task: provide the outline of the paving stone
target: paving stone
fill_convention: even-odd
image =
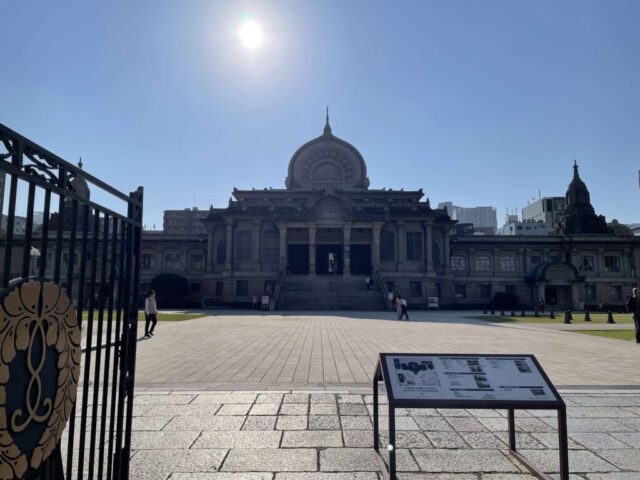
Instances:
[[[577,472],[613,472],[619,470],[614,465],[603,460],[590,451],[578,450],[569,450],[569,464],[572,471]],[[559,472],[559,457],[558,450],[520,450],[520,453],[541,470],[547,472]],[[613,450],[609,452],[626,452],[623,450]],[[600,456],[607,458],[600,452]],[[640,459],[638,464],[640,467]]]
[[[243,416],[247,415],[249,411],[252,406],[251,404],[225,404],[218,410],[217,415],[227,416],[226,415],[234,416],[237,415]]]
[[[309,415],[309,430],[340,430],[341,428],[340,418],[336,415]]]
[[[222,471],[251,472],[251,471],[260,472],[268,471],[277,472],[289,472],[316,471],[317,467],[317,451],[314,449],[231,449],[222,467]]]
[[[178,416],[214,416],[222,405],[220,404],[211,404],[207,405],[203,404],[197,405],[153,405],[143,416],[171,416],[169,417]]]
[[[242,430],[254,431],[267,430],[274,430],[277,418],[277,416],[248,416],[242,426]]]
[[[482,474],[481,477],[482,480],[535,480],[538,478],[529,474],[524,473],[522,474]]]
[[[398,476],[398,480],[477,480],[478,477],[474,474],[463,474],[457,473],[453,474],[445,473],[405,473],[399,472],[397,476]]]
[[[437,409],[429,408],[409,408],[411,409],[407,409],[410,415],[414,416],[415,417],[430,416],[432,417],[436,416],[437,417],[441,417],[441,415],[438,411]]]
[[[310,403],[315,404],[336,404],[336,395],[329,393],[312,393],[310,399]]]
[[[624,432],[629,432],[633,431],[631,421],[635,419],[626,418],[622,421],[618,421],[612,418],[571,418],[567,420],[568,433],[583,433],[590,432],[601,433]],[[549,422],[552,426],[558,423],[556,422]],[[543,421],[547,422],[551,419],[540,419]]]
[[[309,394],[303,393],[290,393],[284,395],[283,403],[287,404],[289,403],[300,404],[304,404],[309,403]]]
[[[621,448],[624,449],[629,447],[609,434],[603,433],[574,433],[570,434],[570,438],[574,440],[590,450],[605,449],[617,449]],[[547,445],[551,448],[558,448],[558,444],[554,445]]]
[[[468,472],[518,472],[517,467],[498,450],[471,450],[467,449],[461,450],[419,449],[413,449],[412,452],[415,459],[422,470],[428,472],[459,472],[463,473]]]
[[[448,417],[447,420],[457,432],[486,432],[486,427],[475,418],[471,417]]]
[[[516,432],[516,445],[518,450],[525,449],[543,449],[547,447],[539,441],[530,434],[521,432]],[[497,432],[495,433],[507,446],[509,441],[508,432]]]
[[[568,418],[617,418],[632,417],[640,415],[640,407],[637,408],[637,414],[632,412],[633,408],[622,409],[617,407],[567,407],[567,414]]]
[[[206,450],[163,450],[161,455],[157,450],[138,450],[132,457],[130,461],[130,473],[131,478],[144,480],[149,479],[167,478],[167,476],[173,472],[213,472],[218,470],[227,453],[227,449]]]
[[[340,418],[343,430],[364,430],[372,428],[372,422],[368,416],[342,416]]]
[[[488,417],[504,417],[505,415],[501,412],[497,410],[491,409],[465,409],[472,416],[481,418]]]
[[[218,472],[214,473],[173,473],[170,478],[172,480],[272,480],[274,474],[270,472],[257,473],[259,472],[230,473],[224,472]]]
[[[209,393],[205,394],[201,394],[194,398],[192,402],[194,404],[221,404],[234,403],[241,404],[246,403],[250,404],[254,403],[257,397],[257,394],[240,393],[216,393],[212,394]]]
[[[396,470],[399,472],[418,472],[420,469],[408,449],[402,449],[398,448],[396,451]],[[389,454],[390,452],[386,449],[381,449],[381,455],[386,465],[390,464],[389,463]]]
[[[379,394],[379,398],[378,401],[380,405],[384,404],[384,405],[388,404],[388,398],[387,396],[383,394]],[[364,397],[363,398],[366,404],[373,404],[373,395],[364,395]]]
[[[199,430],[203,431],[212,430],[240,430],[246,417],[238,416],[226,416],[204,417],[191,417],[183,416],[181,417],[174,417],[164,428],[164,430],[185,430],[192,431]],[[148,418],[159,418],[157,417],[145,417]]]
[[[281,405],[279,415],[307,415],[308,411],[309,405],[305,403],[301,404],[294,404],[292,403],[290,404],[285,403]]]
[[[399,449],[414,448],[431,448],[432,444],[422,432],[402,431],[400,432],[396,432],[396,443],[395,447]],[[388,432],[386,432],[381,437],[381,444],[384,445],[388,444]]]
[[[589,473],[586,478],[589,480],[638,480],[638,472],[618,472],[614,473]]]
[[[426,431],[453,431],[453,428],[447,421],[440,417],[413,417],[415,421],[421,430]]]
[[[143,405],[150,405],[173,404],[189,404],[195,397],[195,395],[159,395],[139,394],[134,397],[134,404]]]
[[[338,412],[337,406],[334,402],[333,404],[319,403],[317,404],[311,403],[310,408],[310,414],[315,415],[336,415]]]
[[[625,450],[604,450],[598,451],[598,455],[623,470],[627,470],[640,471],[640,456],[637,450],[627,449]],[[590,470],[593,471],[610,471],[614,469],[608,470]]]
[[[277,415],[281,404],[273,403],[257,403],[251,406],[251,410],[249,411],[249,415]]]
[[[531,433],[533,432],[542,433],[555,432],[556,428],[541,420],[537,418],[519,418],[521,419],[516,419],[515,424],[518,431]]]
[[[307,416],[278,416],[278,419],[276,425],[277,430],[307,430]]]
[[[420,430],[420,428],[413,417],[395,417],[395,425],[396,431],[403,430]],[[388,417],[379,417],[379,425],[381,429],[388,429]],[[346,416],[342,418],[347,418]]]
[[[369,448],[373,448],[373,434],[371,430],[347,430],[342,432],[345,446],[348,447]]]
[[[493,434],[488,432],[460,432],[460,434],[464,440],[473,448],[478,449],[503,449],[507,447],[505,443],[500,440],[500,438]]]
[[[455,432],[427,432],[426,434],[428,438],[436,449],[450,449],[467,448],[467,445],[459,434]]]
[[[557,432],[552,433],[532,433],[531,436],[542,444],[544,447],[552,449],[559,449],[559,437]],[[570,434],[568,437],[568,447],[571,449],[584,449],[584,447],[575,441],[570,437],[573,435],[592,435],[590,434]],[[526,447],[526,446],[522,448],[538,448],[536,447]]]
[[[361,471],[378,471],[379,467],[377,463],[375,453],[372,449],[360,448],[330,448],[320,452],[320,471],[344,472]]]
[[[508,431],[508,421],[506,418],[490,417],[485,417],[483,418],[478,418],[478,421],[481,423],[491,432]]]
[[[443,409],[439,408],[441,409],[437,409],[438,413],[444,416],[449,417],[466,417],[471,415],[465,410],[463,409]]]
[[[612,433],[611,436],[622,442],[632,448],[640,449],[640,433]]]
[[[257,398],[255,403],[262,404],[279,404],[282,402],[284,394],[266,393],[260,393]]]
[[[339,407],[339,411],[341,415],[368,415],[369,413],[367,409],[364,404],[350,403],[340,403]]]
[[[305,431],[288,431],[284,432],[284,436],[282,442],[282,447],[312,448],[331,447],[339,447],[343,446],[342,435],[340,431],[330,430],[307,430]]]
[[[361,472],[339,473],[313,472],[315,473],[276,473],[275,480],[378,480],[377,474],[372,472]]]
[[[135,431],[156,430],[160,430],[164,428],[172,419],[172,417],[166,416],[155,416],[153,417],[136,417],[132,419],[132,430]]]
[[[350,403],[363,404],[364,400],[362,395],[346,394],[339,394],[338,393],[337,398],[338,403]]]
[[[136,431],[132,432],[131,443],[135,446],[136,450],[157,449],[189,449],[199,435],[201,431]],[[213,448],[220,448],[220,446],[212,447]]]
[[[279,448],[282,432],[278,431],[210,431],[208,432],[203,432],[197,439],[192,448],[220,448],[220,447],[237,449],[246,448],[256,449],[261,448]]]

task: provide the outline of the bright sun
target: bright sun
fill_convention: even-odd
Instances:
[[[255,50],[263,43],[264,37],[261,26],[254,20],[250,19],[242,23],[238,31],[238,36],[243,46],[249,50]]]

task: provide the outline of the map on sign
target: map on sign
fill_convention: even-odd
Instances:
[[[399,400],[418,399],[445,400],[552,401],[558,400],[554,392],[534,361],[530,356],[490,356],[402,355],[385,355],[386,365],[394,398]]]

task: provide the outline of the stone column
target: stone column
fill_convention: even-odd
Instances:
[[[425,264],[426,268],[427,276],[434,276],[433,253],[432,249],[433,235],[433,219],[429,219],[425,221],[425,257],[426,255]]]
[[[233,267],[233,256],[234,248],[233,250],[234,230],[234,221],[228,218],[225,223],[226,223],[226,248],[225,269],[227,272],[231,272]]]
[[[450,227],[445,225],[445,229],[443,233],[443,241],[444,259],[445,273],[451,273],[450,246]]]
[[[343,263],[343,276],[351,276],[350,257],[350,242],[351,224],[345,224],[343,228],[343,240],[344,244]]]
[[[214,245],[214,234],[215,230],[212,228],[207,230],[207,249],[206,272],[213,272],[214,268],[214,256],[215,252]]]
[[[287,224],[278,224],[279,231],[280,235],[279,254],[279,267],[280,271],[286,273],[287,255]]]
[[[309,224],[308,228],[309,242],[309,275],[316,275],[316,228],[315,224]]]
[[[371,254],[372,274],[375,275],[380,268],[380,236],[382,227],[382,223],[374,223],[372,227],[372,235]]]
[[[256,265],[256,270],[261,270],[261,242],[262,224],[261,220],[254,220],[253,237],[253,260]]]
[[[400,266],[406,262],[406,229],[404,220],[398,220],[398,256],[397,261]]]

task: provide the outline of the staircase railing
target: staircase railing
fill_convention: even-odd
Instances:
[[[280,279],[280,280],[276,283],[274,291],[274,310],[278,310],[278,305],[280,298],[282,289],[284,285],[286,277],[286,273],[283,271],[279,273]]]
[[[375,270],[375,276],[374,276],[377,284],[383,296],[384,305],[386,309],[391,310],[391,305],[388,299],[388,290],[386,284],[383,279],[381,275],[379,270]]]

